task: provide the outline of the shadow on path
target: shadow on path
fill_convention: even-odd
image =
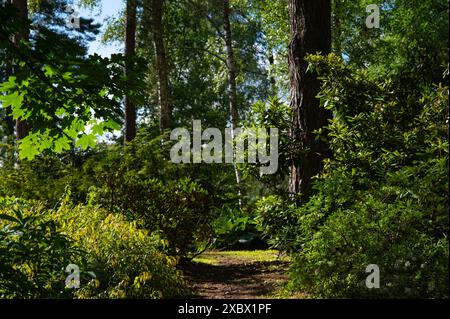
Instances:
[[[288,266],[288,262],[280,261],[249,261],[230,258],[222,258],[218,260],[218,265],[193,262],[181,267],[190,286],[194,291],[193,298],[206,299],[249,299],[272,298],[278,287],[287,280],[286,273]]]

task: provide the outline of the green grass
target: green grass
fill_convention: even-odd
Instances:
[[[243,261],[254,262],[271,262],[279,260],[284,261],[289,261],[288,257],[284,256],[279,257],[279,252],[275,250],[253,250],[251,251],[208,251],[197,257],[192,261],[196,262],[214,265],[218,265],[220,263],[220,259],[231,259]]]

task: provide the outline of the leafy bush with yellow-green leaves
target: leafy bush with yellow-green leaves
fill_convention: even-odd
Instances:
[[[2,199],[0,208],[0,297],[5,298],[144,298],[173,298],[187,293],[181,274],[175,267],[177,260],[161,253],[157,248],[161,243],[158,237],[149,235],[146,231],[138,229],[135,223],[126,221],[122,215],[109,213],[103,209],[93,206],[74,206],[66,199],[58,210],[45,209],[37,203],[28,203],[20,200]],[[70,290],[64,286],[68,274],[64,271],[69,264],[76,264],[81,270],[81,283],[79,289]]]
[[[103,209],[93,206],[78,206],[72,207],[66,203],[53,215],[61,224],[62,231],[72,237],[86,252],[87,261],[93,267],[88,271],[93,271],[97,278],[78,292],[77,296],[83,298],[167,298],[179,296],[185,292],[181,275],[175,268],[177,260],[167,256],[157,250],[156,246],[161,244],[157,236],[150,236],[145,230],[138,229],[136,222],[127,222],[121,214],[110,214]]]

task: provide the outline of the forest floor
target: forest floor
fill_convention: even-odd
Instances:
[[[192,263],[183,267],[184,274],[190,286],[194,292],[194,298],[203,299],[251,299],[274,298],[286,298],[286,294],[283,289],[288,279],[286,274],[289,264],[289,259],[284,256],[279,256],[279,252],[272,250],[259,250],[255,251],[212,251],[206,252],[194,259]]]

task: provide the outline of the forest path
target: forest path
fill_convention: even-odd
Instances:
[[[289,261],[287,257],[279,257],[278,251],[268,250],[261,250],[257,251],[209,251],[194,259],[192,263],[182,268],[190,287],[194,290],[194,298],[205,299],[246,299],[279,298],[282,292],[283,286],[287,281],[286,271],[289,265]]]

